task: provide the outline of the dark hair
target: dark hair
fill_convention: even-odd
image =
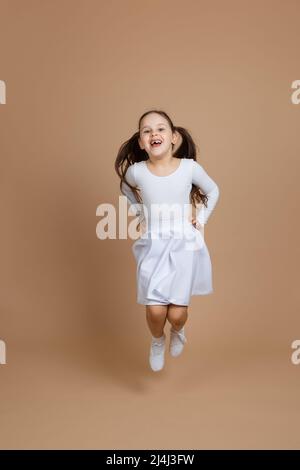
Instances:
[[[188,158],[196,160],[196,146],[188,130],[182,127],[174,126],[169,116],[164,111],[156,110],[151,110],[144,113],[140,118],[138,122],[138,131],[133,134],[131,138],[123,143],[119,149],[115,163],[115,170],[120,178],[120,189],[122,193],[122,183],[125,182],[130,187],[137,198],[138,202],[142,203],[142,199],[139,193],[139,189],[130,185],[125,177],[128,167],[136,162],[138,162],[149,159],[147,152],[139,147],[138,141],[140,132],[140,128],[142,120],[145,116],[151,113],[156,113],[161,115],[168,121],[173,134],[176,130],[181,135],[182,141],[180,145],[173,154],[174,157],[179,158]],[[202,194],[199,188],[193,184],[191,190],[190,197],[190,201],[196,208],[196,204],[202,202],[207,208],[208,195]]]

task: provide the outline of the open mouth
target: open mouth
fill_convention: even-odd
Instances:
[[[150,147],[157,147],[161,145],[162,141],[158,140],[153,141],[150,145],[152,146]]]

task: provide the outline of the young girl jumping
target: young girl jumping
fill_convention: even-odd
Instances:
[[[219,188],[196,159],[196,146],[189,132],[184,127],[175,127],[166,112],[151,109],[141,116],[138,123],[138,131],[120,147],[115,164],[115,169],[120,179],[120,190],[127,198],[138,216],[139,227],[143,227],[142,234],[131,246],[136,261],[137,303],[146,305],[146,320],[152,335],[149,362],[153,371],[161,370],[164,365],[166,335],[164,331],[166,320],[171,324],[169,350],[173,358],[181,354],[187,340],[184,331],[184,326],[187,320],[190,297],[194,295],[205,295],[213,292],[211,259],[203,235],[203,229],[219,198]],[[190,206],[196,209],[200,202],[202,210],[194,216],[185,209]],[[168,232],[170,218],[174,213],[174,207],[184,210],[175,212],[172,230]],[[164,210],[162,215],[161,206]]]

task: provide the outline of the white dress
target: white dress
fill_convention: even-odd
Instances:
[[[204,239],[200,231],[194,227],[191,221],[191,211],[190,194],[193,182],[208,197],[207,208],[202,205],[202,209],[197,215],[197,220],[202,224],[206,224],[219,198],[219,189],[217,185],[208,175],[200,164],[191,158],[180,158],[180,164],[171,174],[164,176],[155,175],[148,167],[145,161],[137,162],[129,166],[125,178],[133,186],[139,188],[143,203],[139,204],[134,194],[126,183],[122,184],[121,192],[127,197],[132,209],[138,216],[143,228],[141,236],[132,244],[132,250],[136,261],[137,303],[145,305],[173,304],[188,306],[192,295],[205,295],[213,292],[211,259]]]

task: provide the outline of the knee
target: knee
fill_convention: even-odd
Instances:
[[[175,312],[171,310],[169,310],[168,315],[168,319],[171,324],[176,328],[180,328],[186,321],[187,317],[187,310],[185,309],[186,310],[182,310],[179,312],[177,311]]]
[[[160,324],[163,318],[165,318],[167,313],[167,308],[165,307],[161,307],[155,306],[155,308],[151,307],[148,307],[146,310],[147,317],[151,320],[151,322],[155,324],[155,323]]]
[[[153,314],[149,314],[149,316],[151,320],[152,324],[157,324],[157,325],[161,324],[163,317],[163,315],[161,314],[155,314],[151,313]]]
[[[181,327],[185,322],[186,319],[185,316],[181,316],[183,317],[176,318],[171,320],[171,323],[173,327],[177,329]]]

